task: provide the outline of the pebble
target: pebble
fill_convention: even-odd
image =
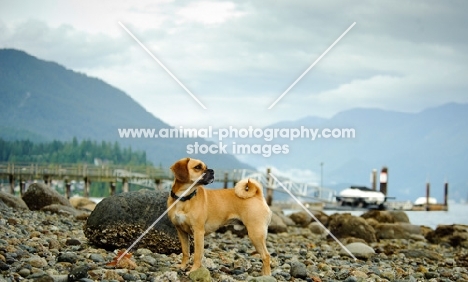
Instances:
[[[291,264],[290,273],[291,276],[295,278],[299,278],[304,279],[307,277],[307,269],[305,264],[301,262],[297,261],[293,261]]]
[[[281,281],[349,281],[464,281],[468,280],[467,262],[468,250],[463,248],[454,248],[446,244],[437,245],[431,244],[421,238],[404,240],[381,240],[370,245],[359,243],[359,249],[353,252],[361,254],[365,251],[370,255],[360,255],[356,261],[342,251],[342,247],[335,242],[313,234],[309,228],[289,226],[287,233],[268,234],[267,245],[271,253],[272,276],[261,276],[262,262],[252,245],[248,237],[240,238],[230,233],[214,233],[206,237],[204,267],[199,270],[201,277],[190,276],[176,266],[181,260],[181,254],[165,255],[154,253],[148,249],[142,248],[131,251],[133,255],[131,259],[136,265],[135,269],[114,269],[106,266],[116,255],[115,250],[106,250],[89,245],[82,228],[84,222],[67,215],[58,215],[47,212],[35,211],[18,211],[8,208],[0,212],[0,281],[17,281],[25,278],[29,281],[119,281],[219,281],[231,282],[240,281],[266,282]]]
[[[77,259],[77,255],[73,252],[67,252],[63,253],[60,253],[58,257],[57,258],[57,262],[62,262],[75,263]]]
[[[27,261],[32,267],[41,268],[47,266],[47,261],[43,258],[40,257],[36,255],[32,255]]]
[[[18,274],[23,277],[26,277],[30,275],[31,273],[31,271],[30,270],[26,268],[22,268],[22,269],[18,271]]]
[[[91,254],[89,257],[93,262],[100,263],[105,261],[102,255],[98,254]]]

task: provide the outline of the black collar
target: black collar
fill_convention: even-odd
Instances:
[[[194,190],[194,191],[187,196],[181,197],[177,196],[171,189],[171,197],[176,200],[179,199],[179,201],[180,201],[184,202],[189,200],[195,196],[197,191],[197,189]]]

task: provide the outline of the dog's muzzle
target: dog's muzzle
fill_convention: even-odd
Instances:
[[[214,182],[214,171],[212,169],[208,169],[204,171],[205,174],[202,179],[199,180],[197,184],[206,185],[211,183]]]

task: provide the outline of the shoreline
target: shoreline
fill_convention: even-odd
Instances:
[[[144,281],[190,281],[189,277],[174,265],[182,258],[180,254],[164,255],[158,254],[146,249],[135,249],[131,251],[135,269],[115,269],[105,266],[116,256],[115,252],[93,247],[84,235],[82,226],[86,222],[69,215],[38,211],[16,210],[3,206],[0,218],[0,234],[4,234],[0,240],[0,262],[1,276],[6,281],[15,281],[24,278],[34,281],[48,276],[53,281],[67,281],[70,274],[85,273],[81,281],[117,280]],[[382,240],[368,245],[376,252],[368,256],[359,256],[357,262],[345,254],[337,243],[313,232],[308,228],[288,226],[287,233],[268,234],[267,245],[272,257],[272,273],[276,281],[361,281],[468,281],[468,249],[459,247],[455,248],[447,244],[431,244],[421,238]],[[224,233],[214,233],[206,237],[204,266],[208,269],[213,281],[248,281],[260,275],[261,261],[247,237],[238,237],[228,231]],[[294,277],[304,270],[308,277]]]

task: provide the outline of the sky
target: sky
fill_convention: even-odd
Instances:
[[[414,112],[451,102],[468,103],[468,70],[467,1],[193,1],[0,1],[0,48],[21,49],[38,58],[56,62],[68,68],[103,80],[124,91],[148,111],[170,125],[189,127],[265,126],[282,120],[295,120],[308,116],[331,117],[341,111],[359,107]],[[272,108],[268,109],[354,22],[353,27]],[[153,58],[158,59],[207,109],[203,109]],[[126,27],[148,50],[154,57],[150,56],[122,26]]]

